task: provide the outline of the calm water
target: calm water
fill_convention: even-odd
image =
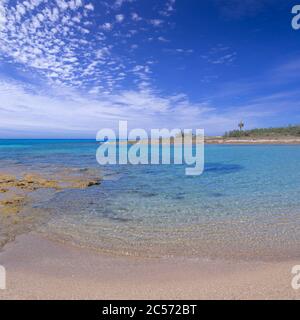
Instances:
[[[34,228],[51,237],[115,254],[150,256],[177,256],[199,258],[253,259],[261,260],[294,258],[299,257],[300,235],[300,146],[255,146],[207,145],[205,152],[205,172],[200,176],[191,177],[184,174],[184,166],[165,165],[157,166],[112,166],[100,167],[95,160],[97,145],[95,141],[78,140],[0,140],[0,168],[24,168],[47,172],[58,167],[97,168],[104,178],[103,184],[84,190],[68,190],[55,194],[53,198],[45,197],[38,198],[35,206],[45,211],[45,219]]]

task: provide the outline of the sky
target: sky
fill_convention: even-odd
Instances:
[[[226,131],[236,129],[239,122],[243,119],[246,128],[280,126],[300,123],[300,31],[292,28],[292,9],[300,0],[75,0],[0,0],[0,138],[95,138],[97,131],[104,128],[117,128],[120,120],[128,120],[128,128],[169,128],[204,129],[207,135],[222,135]]]

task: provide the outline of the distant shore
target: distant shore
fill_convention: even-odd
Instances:
[[[279,145],[289,144],[293,145],[298,144],[300,145],[300,138],[294,137],[280,137],[272,138],[268,137],[254,138],[236,138],[214,137],[205,137],[205,143],[208,144],[250,144],[248,145],[255,144],[281,144]]]
[[[214,137],[210,137],[208,136],[204,138],[204,144],[227,145],[233,144],[242,145],[267,145],[269,144],[274,145],[278,144],[279,145],[300,145],[300,138],[296,137],[279,137],[273,138],[269,137],[251,138],[228,138],[220,136]],[[139,141],[133,140],[126,141],[120,141],[117,143],[121,145],[128,144],[135,144]],[[142,140],[138,143],[145,144],[158,144],[158,141],[151,142],[150,138],[149,140]],[[182,140],[177,138],[170,140],[172,145],[180,144]],[[170,144],[168,139],[161,139],[160,143],[163,145],[166,144]],[[196,144],[196,140],[197,139],[193,138],[193,144]]]

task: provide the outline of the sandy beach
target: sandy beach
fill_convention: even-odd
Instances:
[[[7,290],[0,291],[0,299],[300,299],[300,291],[292,290],[291,283],[292,276],[291,268],[300,261],[292,261],[273,263],[210,261],[167,259],[141,259],[122,257],[111,257],[92,251],[54,242],[33,233],[20,236],[13,242],[6,245],[0,254],[0,263],[6,267],[7,277]]]
[[[299,181],[298,170],[299,148],[295,146],[224,147],[208,146],[208,155],[214,155],[201,179],[187,179],[173,167],[167,168],[160,167],[149,173],[148,168],[126,167],[126,174],[110,171],[99,171],[93,166],[80,166],[87,161],[84,154],[80,157],[77,165],[69,168],[47,159],[47,164],[38,162],[34,167],[8,162],[0,176],[0,265],[5,267],[7,275],[7,290],[0,290],[0,299],[217,299],[300,299],[300,291],[292,288],[292,267],[300,264],[298,251],[299,245]],[[72,153],[61,160],[65,165],[75,158]],[[287,163],[286,156],[289,160],[289,167],[284,171],[276,170]],[[58,142],[58,147],[65,149],[63,142]],[[53,156],[56,161],[57,151],[54,147]],[[89,152],[94,156],[94,143]],[[260,165],[251,168],[253,162]],[[267,157],[261,157],[263,150]],[[76,156],[81,155],[76,148]]]

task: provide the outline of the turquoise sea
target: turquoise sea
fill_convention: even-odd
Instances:
[[[175,257],[210,259],[271,260],[279,260],[299,257],[300,235],[300,145],[206,145],[205,150],[205,172],[200,176],[186,176],[184,172],[185,166],[177,165],[130,165],[100,166],[96,161],[96,152],[98,145],[94,140],[0,140],[0,171],[7,170],[20,172],[25,168],[29,171],[49,172],[61,167],[74,168],[92,168],[99,171],[103,178],[101,185],[91,187],[85,190],[66,190],[50,195],[43,191],[36,199],[34,206],[44,212],[43,218],[32,229],[54,239],[66,241],[80,246],[92,248],[106,253],[150,257]],[[0,225],[0,233],[5,231]]]

